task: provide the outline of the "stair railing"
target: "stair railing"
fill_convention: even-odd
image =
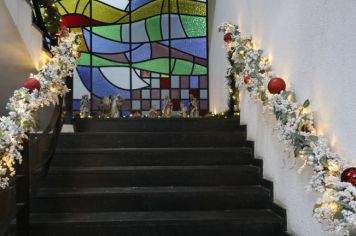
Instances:
[[[16,221],[16,236],[22,236],[29,235],[30,227],[30,208],[31,198],[36,194],[48,171],[56,149],[58,138],[62,128],[65,113],[64,104],[64,98],[60,98],[58,105],[54,107],[51,118],[47,127],[43,132],[35,133],[29,133],[29,139],[24,142],[24,148],[22,153],[23,157],[23,163],[17,166],[16,187],[16,204],[17,208]]]
[[[32,19],[34,24],[43,32],[43,47],[50,52],[52,44],[53,45],[57,45],[57,40],[50,36],[50,35],[44,21],[40,6],[37,0],[26,0],[32,7],[33,11],[33,15]]]

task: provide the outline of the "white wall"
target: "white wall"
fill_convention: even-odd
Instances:
[[[14,90],[19,88],[22,86],[24,79],[28,77],[30,73],[35,71],[35,67],[23,41],[19,33],[3,0],[0,0],[0,70],[0,115],[6,115],[5,107],[7,103],[9,98],[13,93]]]
[[[222,111],[226,109],[226,95],[225,81],[226,55],[223,49],[222,34],[217,32],[217,28],[222,22],[229,21],[239,24],[242,32],[253,34],[255,45],[263,49],[270,58],[276,73],[287,81],[288,85],[295,89],[298,101],[303,102],[307,97],[311,99],[312,107],[317,113],[317,124],[319,132],[330,138],[332,149],[356,165],[356,75],[356,0],[222,0],[209,0],[216,3],[215,9],[211,12],[213,28],[211,35],[210,64],[210,88],[211,110]],[[288,217],[289,231],[297,235],[326,235],[320,231],[320,227],[311,217],[312,206],[317,195],[305,192],[303,188],[308,182],[309,174],[297,175],[294,169],[289,171],[288,159],[288,155],[283,152],[284,147],[276,141],[276,137],[272,132],[274,121],[271,117],[261,114],[259,105],[251,102],[244,96],[241,106],[242,122],[248,123],[248,135],[250,139],[256,141],[256,155],[263,157],[265,178],[273,180],[275,184],[275,201],[286,207],[288,211]]]
[[[32,62],[37,70],[39,70],[43,64],[47,61],[49,57],[47,53],[43,50],[42,39],[42,33],[32,22],[32,8],[26,0],[0,0],[5,3],[12,18],[23,41],[27,51],[31,57]]]

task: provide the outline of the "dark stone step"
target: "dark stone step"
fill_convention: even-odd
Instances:
[[[169,166],[117,167],[82,167],[78,168],[60,167],[52,167],[46,179],[44,187],[113,187],[126,186],[130,187],[147,186],[209,186],[218,185],[222,186],[227,185],[255,185],[260,183],[260,171],[259,167],[238,165],[236,166]]]
[[[233,146],[237,147],[246,145],[246,132],[196,132],[192,133],[186,132],[185,133],[179,132],[121,132],[119,133],[77,133],[61,134],[59,137],[58,147],[63,148],[83,148],[87,147],[94,148],[117,148],[124,147],[128,148],[153,147],[229,147]]]
[[[180,131],[178,132],[194,131],[198,132],[203,131],[222,131],[245,130],[246,126],[240,126],[239,118],[230,118],[226,119],[222,118],[210,118],[188,119],[179,119],[175,118],[169,119],[131,119],[74,119],[73,122],[76,132],[111,132],[140,131],[153,132],[151,131],[160,132],[165,132]]]
[[[217,186],[207,187],[185,187],[144,187],[112,188],[88,188],[66,189],[56,189],[50,188],[46,189],[42,189],[32,201],[32,212],[98,212],[129,211],[171,211],[194,210],[218,210],[241,209],[263,209],[269,207],[271,193],[265,188],[258,186],[235,186],[221,187]]]
[[[152,165],[156,166],[173,165],[226,165],[249,164],[252,162],[252,148],[239,148],[138,148],[113,148],[93,149],[89,148],[85,149],[58,149],[51,166],[79,166],[83,167],[96,166],[137,166]]]
[[[203,211],[159,212],[133,212],[87,213],[37,214],[31,214],[31,235],[42,236],[109,236],[195,236],[277,236],[282,235],[281,219],[271,211],[265,210],[241,210],[237,211]]]

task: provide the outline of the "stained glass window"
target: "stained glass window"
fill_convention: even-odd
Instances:
[[[64,23],[73,30],[83,34],[81,50],[81,57],[78,61],[78,67],[75,72],[74,85],[74,110],[78,110],[80,98],[85,94],[90,94],[94,111],[99,110],[99,101],[104,96],[114,96],[120,93],[125,99],[123,107],[125,116],[135,111],[139,111],[145,115],[152,106],[161,109],[162,99],[166,96],[170,96],[174,105],[174,110],[179,111],[179,102],[183,101],[188,107],[189,103],[189,95],[192,94],[199,99],[199,104],[202,115],[208,112],[209,107],[208,84],[207,16],[207,0],[78,0],[58,0],[57,5]]]

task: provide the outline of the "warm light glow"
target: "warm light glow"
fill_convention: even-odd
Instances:
[[[335,202],[327,202],[329,203],[324,203],[323,202],[322,207],[328,208],[335,213],[336,213],[336,212],[339,208],[340,206]]]
[[[329,163],[328,169],[333,172],[338,172],[340,170],[340,166],[339,165],[335,163],[331,163],[330,165]]]

